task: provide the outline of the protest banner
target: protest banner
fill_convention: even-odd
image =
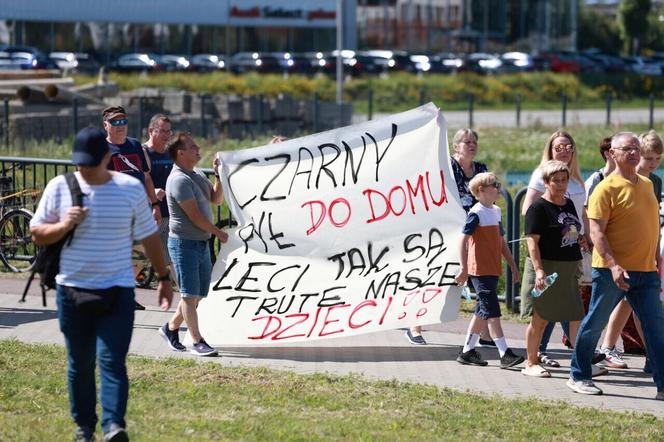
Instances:
[[[332,337],[338,337],[451,320],[457,317],[461,295],[453,279],[459,268],[458,248],[464,217],[449,160],[445,120],[433,103],[401,114],[259,148],[220,153],[225,198],[239,226],[229,231],[229,242],[223,245],[213,271],[209,296],[199,306],[199,323],[206,340],[213,345],[290,343]]]

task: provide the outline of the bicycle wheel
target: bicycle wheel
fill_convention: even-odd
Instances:
[[[136,287],[149,289],[152,288],[155,281],[155,276],[154,271],[150,262],[145,255],[142,246],[136,242],[132,249],[132,260],[134,268],[135,280]]]
[[[30,231],[30,221],[33,215],[30,211],[23,209],[15,209],[5,213],[0,220],[0,261],[9,269],[13,272],[25,272],[31,270],[37,255],[37,246],[33,243]]]

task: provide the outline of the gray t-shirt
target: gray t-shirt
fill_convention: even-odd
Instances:
[[[213,216],[210,204],[212,185],[203,172],[198,169],[187,171],[174,164],[166,183],[166,195],[168,207],[170,213],[169,224],[169,236],[180,239],[199,240],[208,240],[211,235],[195,226],[178,204],[184,201],[195,199],[198,205],[199,211],[213,224]]]

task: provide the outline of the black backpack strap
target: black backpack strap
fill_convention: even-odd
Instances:
[[[64,176],[71,193],[72,203],[73,206],[83,206],[83,194],[78,181],[74,173],[75,172],[67,172]],[[26,284],[21,298],[18,302],[25,302],[26,297],[32,282],[38,270],[34,269],[31,272]],[[40,283],[42,294],[42,302],[45,307],[46,305],[46,293],[47,287]],[[75,227],[72,231],[68,232],[64,239],[69,245],[73,238]]]
[[[72,206],[76,206],[83,207],[83,194],[78,181],[76,177],[74,172],[68,172],[64,175],[71,194]],[[70,245],[73,238],[76,227],[68,233],[67,240],[67,245]]]

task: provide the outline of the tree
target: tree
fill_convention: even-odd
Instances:
[[[618,19],[622,38],[625,46],[625,50],[631,54],[638,53],[640,48],[641,40],[646,36],[649,24],[648,15],[652,7],[651,0],[622,0],[619,6]]]
[[[582,49],[595,48],[607,53],[612,53],[617,52],[622,43],[618,26],[616,20],[604,14],[601,14],[584,5],[580,5],[578,17],[578,37],[577,48]]]
[[[660,7],[652,11],[648,18],[649,23],[648,28],[648,32],[642,43],[642,48],[647,48],[651,51],[656,52],[660,52],[664,51],[664,5],[661,5]]]

